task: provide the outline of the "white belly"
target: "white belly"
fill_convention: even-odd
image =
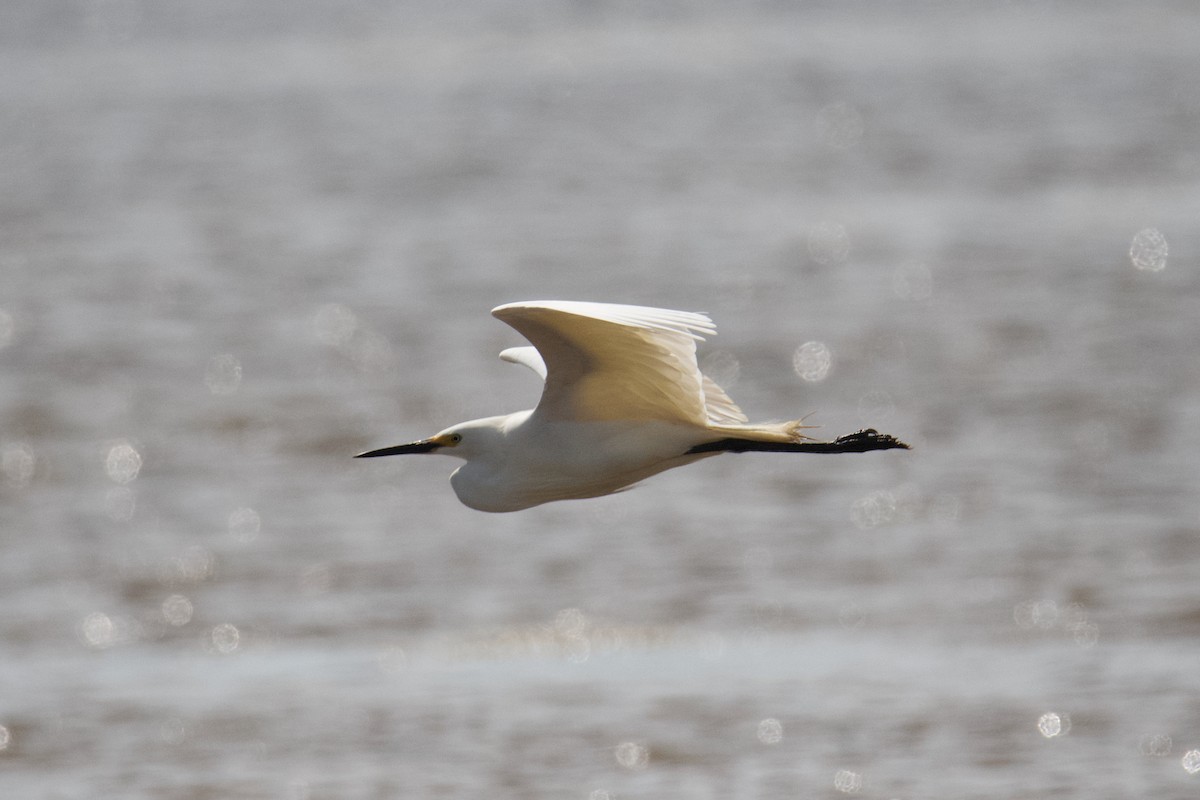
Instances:
[[[504,448],[485,459],[468,461],[451,476],[451,483],[460,500],[469,507],[484,511],[516,511],[555,500],[595,497],[610,494],[667,469],[690,463],[712,454],[684,455],[689,448],[704,439],[704,432],[693,427],[656,422],[638,423],[614,422],[574,423],[528,424],[512,432]]]

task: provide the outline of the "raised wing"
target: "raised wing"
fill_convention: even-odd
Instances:
[[[545,363],[535,347],[528,346],[508,348],[499,353],[501,360],[526,366],[545,381],[547,372]]]
[[[705,426],[709,420],[704,398],[708,389],[696,363],[696,341],[716,333],[714,324],[703,314],[627,305],[561,301],[534,301],[501,305],[491,313],[517,330],[535,346],[546,366],[546,383],[536,412],[549,419],[591,421],[634,420],[657,420]],[[717,389],[729,406],[736,407]]]

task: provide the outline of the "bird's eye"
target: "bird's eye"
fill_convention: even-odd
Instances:
[[[449,443],[453,445],[459,444],[462,440],[462,435],[458,433],[452,433],[447,438]]]

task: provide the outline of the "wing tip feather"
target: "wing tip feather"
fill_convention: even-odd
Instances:
[[[493,308],[491,314],[506,323],[521,316],[522,312],[538,310],[588,317],[633,327],[655,329],[684,334],[701,341],[706,340],[704,335],[715,336],[717,332],[715,324],[706,312],[693,312],[638,305],[605,303],[588,301],[538,300],[510,302]]]

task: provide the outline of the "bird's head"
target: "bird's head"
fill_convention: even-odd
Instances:
[[[367,458],[396,455],[436,453],[454,456],[469,460],[490,450],[493,444],[504,435],[503,422],[506,418],[502,417],[495,417],[460,423],[444,430],[431,437],[404,444],[369,451],[358,454],[355,458]]]

